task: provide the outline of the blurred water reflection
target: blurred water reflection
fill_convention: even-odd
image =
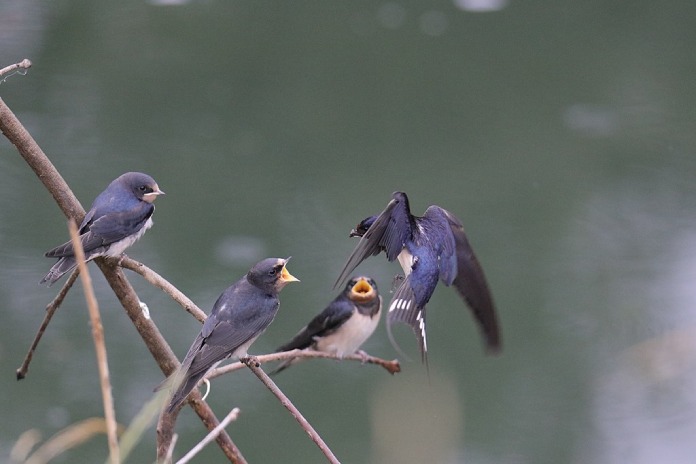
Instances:
[[[382,209],[394,190],[408,191],[415,212],[437,203],[461,217],[488,277],[500,312],[506,350],[499,359],[484,356],[475,326],[452,290],[438,289],[429,306],[430,378],[418,362],[404,362],[404,372],[392,378],[372,366],[322,361],[304,363],[277,377],[278,382],[344,462],[460,462],[472,463],[647,462],[691,463],[694,453],[694,293],[696,174],[694,50],[696,43],[696,4],[520,2],[465,0],[421,4],[416,2],[284,3],[126,1],[111,5],[66,0],[56,3],[10,1],[0,4],[0,66],[28,57],[35,63],[27,77],[15,76],[0,85],[0,96],[19,116],[85,204],[122,171],[141,170],[152,174],[168,195],[157,206],[154,228],[128,253],[161,273],[208,312],[219,293],[261,256],[293,256],[292,271],[303,283],[283,293],[279,317],[253,348],[259,354],[273,349],[333,298],[332,282],[355,243],[346,236],[357,221]],[[13,149],[3,138],[0,144],[0,296],[3,327],[0,339],[0,396],[5,399],[0,430],[0,461],[22,431],[37,427],[45,437],[76,421],[102,413],[86,311],[79,291],[71,293],[40,346],[27,379],[16,383],[13,375],[54,292],[36,285],[51,264],[41,254],[66,235],[64,219]],[[240,405],[242,418],[228,429],[250,462],[323,462],[321,455],[278,403],[246,371],[216,380],[211,405],[220,412]],[[105,283],[94,274],[103,314],[119,421],[129,423],[162,377]],[[181,358],[200,326],[179,308],[136,276],[128,274],[157,324]],[[107,455],[104,440],[95,439],[56,462],[101,462]],[[374,276],[385,290],[399,268],[380,257],[366,261],[357,271]],[[204,430],[188,410],[178,423],[180,453],[200,440]],[[396,357],[381,326],[364,348],[377,356]],[[154,430],[150,430],[131,460],[148,463],[153,457]],[[200,463],[221,459],[214,447],[201,454]]]

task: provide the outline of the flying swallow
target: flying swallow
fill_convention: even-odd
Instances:
[[[299,349],[310,349],[334,354],[340,357],[355,353],[360,347],[372,334],[378,325],[381,313],[382,299],[379,295],[377,285],[372,278],[362,276],[351,278],[343,291],[319,314],[291,340],[277,349],[277,352]],[[278,373],[299,360],[289,359],[280,364],[272,373]]]
[[[406,276],[393,296],[388,310],[387,327],[391,338],[391,325],[398,321],[409,325],[417,337],[423,362],[427,362],[426,319],[426,306],[440,280],[447,286],[452,285],[470,308],[477,321],[489,352],[498,352],[502,346],[495,308],[483,271],[470,245],[460,221],[447,210],[435,205],[428,207],[421,218],[411,214],[407,194],[396,191],[384,211],[378,215],[369,217],[360,222],[350,233],[351,237],[360,237],[360,241],[348,259],[335,284],[342,282],[366,258],[384,252],[390,262],[398,260]]]
[[[86,260],[89,261],[99,256],[118,257],[144,234],[153,225],[152,216],[155,208],[153,203],[157,196],[164,194],[151,176],[137,172],[128,172],[115,179],[94,201],[79,227],[80,240],[84,249]],[[68,272],[77,267],[72,242],[68,242],[54,248],[45,253],[45,257],[60,258],[39,283],[50,286]]]
[[[182,403],[201,379],[222,361],[228,358],[243,358],[248,356],[247,351],[254,341],[261,335],[274,319],[280,304],[278,294],[287,283],[299,281],[286,270],[287,259],[269,258],[255,264],[245,276],[225,290],[215,303],[211,313],[187,353],[178,372],[174,374],[173,383],[176,387],[166,411],[171,413]]]

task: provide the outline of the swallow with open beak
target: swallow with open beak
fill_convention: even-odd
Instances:
[[[343,291],[319,314],[310,321],[292,340],[278,348],[277,352],[299,349],[310,349],[334,354],[339,357],[355,353],[360,347],[372,334],[378,325],[381,312],[382,300],[375,282],[371,277],[360,276],[350,279]],[[300,359],[295,358],[284,361],[272,373],[278,373]]]
[[[274,319],[279,307],[279,293],[289,282],[300,281],[287,271],[286,266],[288,259],[268,258],[253,266],[245,276],[225,290],[215,303],[210,315],[206,320],[202,329],[189,349],[178,371],[174,375],[172,384],[176,386],[166,411],[171,413],[182,403],[202,378],[222,361],[228,358],[244,358],[248,356],[247,351],[254,341],[261,335]]]

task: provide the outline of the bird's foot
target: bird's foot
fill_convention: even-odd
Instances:
[[[249,367],[252,365],[256,367],[260,367],[260,363],[257,357],[252,355],[248,355],[248,356],[241,357],[240,356],[239,361]]]
[[[392,281],[391,292],[392,293],[398,289],[401,285],[405,278],[405,276],[401,274],[396,274],[398,275],[395,275]]]
[[[354,353],[357,355],[361,358],[361,363],[363,364],[367,363],[368,360],[370,356],[366,352],[362,350],[359,350]]]
[[[117,265],[120,267],[122,267],[122,263],[128,256],[124,253],[122,253],[118,258]]]

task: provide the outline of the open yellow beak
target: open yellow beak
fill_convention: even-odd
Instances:
[[[285,283],[296,282],[300,282],[300,280],[295,277],[291,274],[288,271],[285,266],[282,269],[280,279],[282,281]]]
[[[361,301],[366,302],[372,300],[376,295],[376,291],[374,287],[370,284],[366,278],[360,277],[357,281],[355,285],[351,288],[351,293],[350,298],[354,301]]]

